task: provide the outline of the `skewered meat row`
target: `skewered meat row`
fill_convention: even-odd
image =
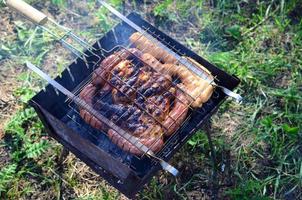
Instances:
[[[153,42],[152,42],[140,33],[137,32],[131,35],[130,40],[140,50],[144,53],[145,60],[149,63],[153,63],[156,69],[161,72],[167,74],[171,76],[178,76],[182,82],[179,86],[192,98],[190,104],[195,108],[201,107],[203,103],[207,102],[214,90],[214,78],[208,70],[204,67],[192,59],[188,58],[184,58],[200,70],[207,76],[207,80],[205,80],[194,73],[184,66],[177,62],[175,58],[167,52],[159,47]],[[161,65],[160,61],[165,65]],[[156,58],[155,60],[152,58]]]
[[[98,69],[93,73],[92,84],[87,85],[80,94],[80,97],[110,120],[114,121],[114,123],[135,137],[143,144],[155,152],[159,151],[163,145],[163,136],[172,134],[180,125],[186,116],[188,110],[187,101],[184,94],[178,89],[171,86],[171,76],[167,75],[162,75],[158,72],[154,71],[151,67],[143,63],[139,63],[135,64],[127,58],[131,55],[138,56],[141,60],[143,54],[135,48],[128,51],[122,51],[108,57],[103,61]],[[106,131],[112,142],[116,144],[124,150],[139,155],[143,153],[114,130],[108,127],[93,116],[84,109],[80,109],[80,114],[87,123],[96,128]],[[110,96],[110,100],[103,101],[105,95]]]
[[[171,55],[163,49],[156,45],[156,43],[149,40],[139,32],[135,32],[137,33],[133,33],[130,37],[130,41],[135,44],[136,48],[140,50],[144,53],[149,53],[153,55],[157,60],[163,63],[174,63],[177,61],[175,57]]]

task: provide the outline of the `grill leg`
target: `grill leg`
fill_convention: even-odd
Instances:
[[[69,150],[65,147],[63,145],[63,148],[58,159],[57,165],[59,166],[57,167],[62,167],[62,165],[65,159],[68,155],[69,154]]]
[[[63,148],[60,154],[58,159],[57,164],[58,170],[57,168],[58,174],[61,177],[64,172],[64,168],[63,163],[66,158],[69,154],[69,150],[65,147],[63,145]],[[63,199],[62,195],[63,193],[62,180],[60,177],[59,182],[59,187],[60,187],[57,197],[57,199],[61,200],[62,199]]]
[[[3,109],[9,105],[9,103],[8,102],[1,99],[0,100],[0,109],[3,110],[1,109],[5,110]]]
[[[217,164],[216,153],[213,143],[212,138],[210,133],[211,125],[209,121],[205,124],[204,130],[207,136],[209,144],[211,155],[212,168],[213,170],[212,172],[211,183],[212,199],[214,200],[218,199],[218,189],[219,191],[217,176],[217,170],[218,168]]]

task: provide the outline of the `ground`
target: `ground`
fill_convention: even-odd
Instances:
[[[126,14],[134,10],[159,28],[230,74],[234,74],[242,80],[236,91],[244,96],[244,102],[239,104],[230,99],[226,100],[212,118],[209,126],[197,132],[194,136],[174,157],[171,162],[180,170],[181,174],[177,179],[161,171],[138,195],[140,199],[302,199],[302,74],[302,29],[301,0],[252,1],[248,0],[225,1],[219,0],[189,1],[170,0],[158,1],[130,1],[110,0],[109,2]],[[4,199],[127,199],[108,184],[75,156],[71,154],[61,157],[62,146],[47,135],[35,112],[27,105],[27,101],[46,84],[24,68],[24,60],[29,60],[41,67],[54,77],[72,61],[73,57],[50,37],[1,3],[0,8],[0,137],[0,197]],[[30,3],[61,23],[75,30],[75,32],[92,43],[110,28],[117,21],[110,19],[104,9],[99,9],[94,1],[51,0],[47,1],[29,0]],[[211,133],[216,154],[218,167],[214,170],[211,160],[211,154],[205,130]]]

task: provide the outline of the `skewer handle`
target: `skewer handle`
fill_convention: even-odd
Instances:
[[[25,2],[21,0],[6,0],[6,4],[11,8],[19,12],[26,17],[31,21],[39,25],[42,25],[46,23],[48,19],[46,15],[33,7]]]

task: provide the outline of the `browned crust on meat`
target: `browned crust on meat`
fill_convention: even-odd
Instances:
[[[136,47],[144,53],[148,53],[152,54],[155,58],[164,63],[175,63],[176,61],[175,57],[170,54],[161,48],[156,45],[157,44],[149,40],[145,36],[138,32],[134,32],[130,37],[130,41],[136,45]]]
[[[97,129],[102,129],[102,122],[101,122],[94,116],[86,110],[84,109],[86,108],[80,108],[80,116],[89,124],[93,127]],[[84,87],[79,96],[83,100],[90,106],[92,106],[92,99],[95,94],[97,90],[97,89],[94,85],[90,84],[89,84],[85,87]]]
[[[214,78],[208,70],[203,66],[194,60],[188,57],[185,58],[194,65],[204,71],[205,75],[208,77],[208,81],[207,81],[196,75],[191,71],[184,66],[177,64],[175,57],[171,55],[144,36],[140,33],[136,32],[130,36],[130,41],[139,49],[145,53],[141,57],[150,65],[163,74],[176,75],[180,77],[182,82],[182,89],[191,96],[194,100],[190,103],[192,107],[197,108],[202,106],[211,96],[214,90],[214,85],[208,82],[214,82]],[[161,60],[165,64],[163,65],[157,60]]]
[[[129,50],[124,49],[115,53],[114,54],[107,57],[103,60],[98,68],[93,72],[92,79],[92,84],[99,87],[103,86],[106,81],[108,74],[113,68],[115,66],[122,61],[126,59],[132,54],[136,56],[140,56],[141,55],[140,51],[134,48],[127,49]]]
[[[175,93],[176,97],[172,106],[169,102],[164,101],[161,103],[167,107],[173,106],[170,109],[164,110],[167,116],[159,119],[163,121],[163,128],[155,124],[148,124],[148,128],[139,133],[134,132],[130,133],[144,145],[152,151],[156,153],[163,147],[164,143],[163,137],[172,135],[185,119],[188,111],[188,100],[186,95],[181,90],[177,89]],[[143,60],[147,64],[154,68],[159,72],[164,74],[165,68],[159,61],[150,54],[142,54],[138,49],[130,49],[127,51],[123,50],[105,58],[101,63],[98,69],[95,70],[92,77],[92,83],[83,88],[79,96],[90,106],[93,106],[92,103],[94,95],[99,91],[97,90],[112,89],[108,84],[105,84],[106,80],[110,77],[109,73],[123,60],[127,59],[131,53]],[[107,133],[112,142],[122,149],[135,155],[143,155],[142,151],[128,141],[113,129],[109,129]],[[83,108],[80,108],[80,115],[86,122],[96,129],[103,130],[108,128],[94,116]],[[154,101],[152,98],[148,101]],[[167,78],[171,77],[167,74]],[[163,134],[165,129],[165,136]]]
[[[172,110],[171,110],[163,123],[163,125],[167,130],[167,132],[165,132],[165,136],[169,136],[175,132],[181,125],[185,119],[187,115],[189,107],[188,105],[188,101],[186,96],[182,91],[178,90],[176,92],[176,97]]]
[[[109,129],[108,131],[108,135],[112,142],[118,146],[125,151],[137,155],[141,155],[145,152],[143,152],[134,145],[127,140],[114,130],[113,129]],[[156,153],[157,152],[162,148],[164,144],[163,139],[161,135],[156,136],[158,137],[151,135],[145,135],[145,137],[140,137],[140,138],[133,136],[134,137],[138,140],[144,145],[149,148],[149,150]]]

